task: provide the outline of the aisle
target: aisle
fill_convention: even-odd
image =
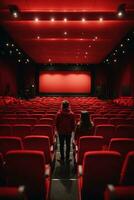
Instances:
[[[58,159],[60,155],[59,156],[59,151],[57,151],[56,156],[56,162],[54,171],[52,177],[51,194],[51,200],[77,200],[77,185],[76,174],[74,170],[73,161],[72,161],[69,163],[60,164],[57,160]],[[72,151],[71,153],[71,160],[72,158]]]

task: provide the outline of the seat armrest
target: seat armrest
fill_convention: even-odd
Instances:
[[[78,145],[75,146],[75,151],[78,152]]]
[[[54,148],[52,144],[50,147],[50,151],[53,152],[54,150]]]
[[[83,170],[82,165],[78,165],[78,177],[82,176],[83,174]]]
[[[49,177],[51,173],[51,169],[49,164],[46,164],[45,167],[45,177]]]

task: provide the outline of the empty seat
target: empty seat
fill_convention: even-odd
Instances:
[[[134,185],[134,151],[130,152],[127,154],[127,155],[122,168],[120,182],[121,185]]]
[[[103,124],[108,124],[109,120],[109,119],[105,117],[106,118],[98,117],[96,118],[95,119],[94,117],[93,122],[95,126]]]
[[[134,151],[134,139],[126,138],[115,138],[111,139],[109,146],[109,147],[108,149],[113,151],[117,151],[121,154],[122,158],[122,160],[124,160],[126,156],[129,151]]]
[[[108,186],[105,192],[105,199],[103,200],[134,200],[134,186],[118,186],[108,185]]]
[[[2,154],[5,159],[5,157],[6,153],[11,150],[19,150],[23,149],[23,145],[21,139],[17,137],[8,136],[10,137],[5,136],[7,137],[0,137],[0,151]]]
[[[11,126],[7,124],[8,125],[4,125],[0,124],[0,137],[3,136],[11,136],[12,132],[12,130]]]
[[[132,125],[118,125],[116,128],[116,137],[121,138],[125,138],[123,137],[128,138],[134,138],[134,126]]]
[[[79,166],[78,175],[78,183],[79,199],[84,200],[92,199],[95,200],[99,200],[103,199],[103,197],[104,191],[108,183],[109,184],[115,184],[115,185],[119,183],[119,180],[121,168],[121,156],[118,152],[110,151],[112,152],[104,151],[96,151],[92,152],[87,152],[85,153],[82,167],[82,171],[79,169],[81,169]]]
[[[83,160],[85,152],[92,151],[102,150],[104,143],[103,137],[101,136],[82,136],[84,137],[80,137],[78,147],[78,152],[76,152],[75,159],[75,160],[78,165],[82,165]]]
[[[44,176],[44,171],[45,173],[44,167],[45,159],[44,161],[44,156],[43,152],[26,150],[21,151],[17,150],[19,151],[11,151],[7,153],[6,158],[6,173],[7,179],[6,177],[7,182],[7,186],[15,186],[24,185],[26,188],[26,196],[27,194],[29,200],[37,199],[36,200],[48,199],[50,186],[50,177],[48,176],[49,177]]]
[[[13,130],[13,134],[12,132],[13,136],[21,137],[23,139],[25,136],[30,135],[31,135],[31,125],[26,124],[28,125],[24,124],[17,124],[13,126],[12,125]]]
[[[122,118],[110,118],[109,121],[109,123],[115,125],[115,126],[118,125],[122,124],[126,124],[126,119]]]
[[[46,164],[50,164],[53,167],[55,160],[55,152],[53,148],[51,148],[49,140],[49,137],[47,136],[26,136],[23,141],[24,149],[31,150],[39,150],[43,152],[45,156],[45,160]]]
[[[2,153],[0,153],[0,186],[6,185],[5,184],[5,180],[4,167],[4,162]]]
[[[34,126],[32,131],[32,135],[41,135],[48,136],[50,140],[50,144],[53,145],[54,143],[54,142],[53,127],[50,125],[40,125],[38,124]]]
[[[95,134],[93,135],[99,136],[103,136],[104,140],[104,142],[107,146],[108,145],[111,138],[115,137],[115,126],[114,125],[106,124],[102,124],[104,125],[99,125],[95,127]]]

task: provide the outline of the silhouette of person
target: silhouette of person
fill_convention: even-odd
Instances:
[[[66,160],[67,162],[70,161],[70,147],[72,132],[74,131],[75,127],[75,119],[74,114],[71,110],[69,102],[65,100],[66,101],[63,101],[61,105],[61,109],[58,112],[56,118],[56,128],[58,133],[60,146],[60,154],[61,156],[60,161],[63,162],[64,162],[65,157],[64,154],[64,144],[66,141]]]

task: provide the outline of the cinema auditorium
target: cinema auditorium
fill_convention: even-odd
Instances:
[[[134,0],[0,0],[0,200],[134,200]]]

